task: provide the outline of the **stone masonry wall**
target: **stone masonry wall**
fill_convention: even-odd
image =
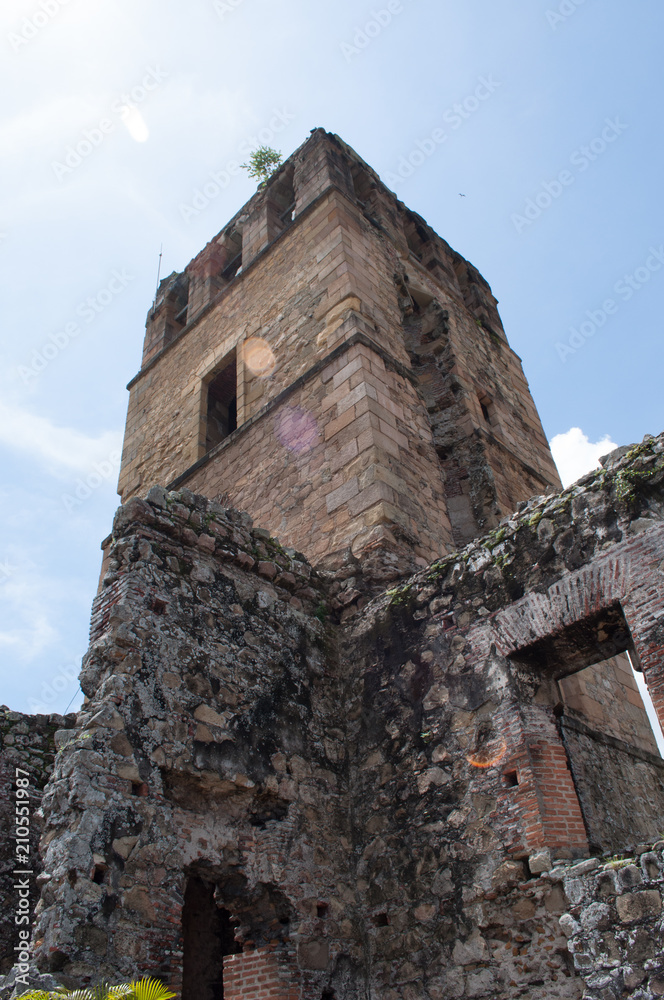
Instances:
[[[289,540],[313,562],[352,546],[384,547],[405,571],[482,533],[525,496],[560,485],[519,361],[507,344],[491,290],[478,273],[384,187],[366,164],[336,137],[317,130],[180,276],[170,276],[149,319],[144,367],[132,381],[119,489],[124,501],[161,481],[205,490],[224,481],[233,501],[260,515],[263,526]],[[300,424],[300,438],[334,438],[356,420],[335,458],[338,498],[330,499],[323,461],[308,507],[317,506],[333,517],[301,521],[297,499],[286,517],[272,469],[266,488],[255,475],[250,487],[234,460],[256,442],[249,423],[279,403],[283,393],[299,395],[303,387],[305,399],[286,422]],[[326,360],[333,366],[340,346],[361,334],[378,345],[388,371],[400,373],[397,379],[351,372],[326,395],[298,384]],[[208,451],[208,387],[220,369],[235,364],[238,426],[226,446]],[[165,310],[181,316],[187,281],[186,326],[163,334],[163,346],[156,350],[155,325]],[[435,338],[412,319],[433,301],[442,325]],[[358,440],[371,422],[374,454],[359,458],[363,487],[351,439]],[[275,203],[294,199],[283,225],[274,223]],[[242,244],[242,268],[231,274],[222,268]],[[298,494],[308,488],[303,475],[294,485]],[[431,497],[431,524],[422,524]],[[412,521],[412,538],[406,537],[405,522]]]
[[[56,714],[31,716],[11,711],[5,706],[0,706],[0,828],[3,832],[0,854],[0,973],[8,973],[18,958],[14,950],[18,943],[18,928],[15,922],[18,900],[14,885],[17,879],[11,872],[20,867],[31,870],[32,874],[29,878],[31,911],[39,899],[39,886],[37,879],[40,869],[38,847],[41,828],[39,811],[44,787],[51,773],[57,748],[54,735],[56,731],[64,732],[75,724],[74,714],[64,717]],[[29,851],[18,853],[16,849],[16,768],[28,775],[29,787]],[[22,799],[19,806],[26,804]]]
[[[664,831],[664,761],[659,755],[655,756],[588,728],[577,720],[562,718],[562,733],[577,793],[581,802],[590,844],[596,850],[622,851],[628,845],[634,845],[634,831],[638,829],[641,841],[655,841]]]
[[[571,908],[560,920],[561,927],[568,939],[568,949],[586,984],[583,1000],[617,1000],[626,996],[639,1000],[654,1000],[664,995],[664,922],[662,908],[662,892],[664,888],[664,841],[660,840],[651,848],[643,845],[633,858],[612,860],[602,865],[599,859],[590,859],[562,873],[564,889]]]
[[[493,533],[388,590],[339,625],[329,595],[332,569],[318,577],[293,550],[284,549],[243,515],[185,491],[168,493],[158,488],[120,509],[115,522],[107,574],[93,614],[92,642],[81,677],[87,701],[77,720],[76,739],[60,753],[43,804],[46,819],[44,884],[34,947],[39,963],[70,985],[103,976],[161,975],[176,988],[182,987],[183,915],[189,880],[196,878],[230,917],[242,957],[224,956],[230,990],[255,968],[274,988],[308,1000],[331,996],[348,1000],[451,1000],[455,998],[577,1000],[604,970],[600,954],[583,945],[591,964],[571,960],[557,918],[579,904],[573,880],[564,896],[564,865],[589,853],[584,800],[577,797],[559,719],[557,678],[633,643],[660,710],[661,644],[651,596],[664,555],[664,437],[649,440],[557,496],[535,498]],[[663,947],[657,916],[662,874],[651,865],[646,886],[602,917],[650,993],[624,979],[624,997],[655,997],[659,972],[647,949],[638,967],[633,932],[647,920],[657,956]],[[639,758],[629,776],[630,793],[661,816],[663,808],[651,799],[647,762]],[[596,773],[608,801],[616,793],[612,761]],[[633,810],[632,837],[642,838],[641,815]]]
[[[592,665],[579,672],[563,678],[559,681],[566,716],[577,719],[594,730],[652,754],[659,756],[655,737],[643,705],[643,701],[635,680],[633,670],[627,654],[621,654],[596,665]]]
[[[258,524],[270,526],[284,542],[305,551],[313,563],[321,562],[329,554],[350,546],[356,555],[376,544],[385,543],[393,555],[380,575],[381,586],[441,556],[451,545],[451,533],[446,515],[442,476],[417,393],[402,371],[398,371],[365,335],[323,365],[284,399],[267,408],[242,432],[221,443],[212,459],[182,478],[187,487],[208,496],[224,494],[235,507],[248,510]],[[347,326],[362,325],[361,317],[350,317]]]
[[[299,965],[320,981],[320,948],[309,945],[319,925],[317,902],[326,902],[324,966],[334,958],[345,919],[342,891],[347,858],[345,810],[338,805],[343,779],[343,724],[335,710],[340,699],[333,647],[322,620],[326,614],[325,597],[306,563],[251,526],[250,519],[185,491],[168,495],[157,488],[146,501],[133,499],[116,517],[105,585],[94,607],[91,648],[83,663],[82,682],[87,701],[77,721],[77,739],[60,754],[43,806],[49,821],[45,841],[45,886],[35,935],[39,964],[70,983],[103,976],[127,976],[149,970],[180,988],[182,973],[182,918],[187,879],[194,876],[216,888],[218,903],[232,912],[247,950],[275,945],[296,929]]]

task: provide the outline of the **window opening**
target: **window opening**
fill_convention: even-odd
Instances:
[[[529,671],[536,694],[529,711],[548,713],[566,753],[567,763],[585,827],[591,852],[613,851],[646,842],[659,835],[664,804],[664,766],[658,753],[654,726],[649,718],[635,678],[630,655],[635,647],[619,602],[566,626],[513,655],[525,677]],[[564,823],[559,814],[561,803],[569,803],[569,789],[564,792],[564,775],[555,751],[556,741],[551,735],[549,744],[543,742],[533,765],[536,779],[545,783],[543,811],[550,822]],[[556,772],[556,783],[550,783],[551,768]],[[628,798],[622,789],[630,788],[634,794]]]
[[[294,165],[291,164],[279,173],[275,179],[271,182],[268,191],[268,197],[271,214],[269,239],[274,239],[282,231],[289,226],[295,216],[296,200],[294,185]]]
[[[225,281],[230,282],[240,271],[242,267],[242,238],[241,233],[237,230],[233,230],[224,236],[223,244],[228,251],[230,260],[220,275]]]
[[[237,369],[235,355],[232,360],[223,367],[212,379],[208,384],[207,403],[206,452],[213,448],[232,433],[237,427]]]
[[[489,397],[486,394],[477,395],[480,406],[481,412],[485,422],[490,426],[493,422],[492,417],[494,409],[493,404]]]

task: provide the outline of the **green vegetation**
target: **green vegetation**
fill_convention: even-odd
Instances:
[[[282,161],[282,155],[276,150],[266,146],[261,146],[250,154],[249,162],[241,165],[242,168],[248,171],[249,175],[253,179],[257,179],[263,185],[279,166]]]
[[[405,604],[411,595],[413,584],[409,583],[401,587],[393,588],[386,591],[386,596],[390,598],[389,603],[390,606],[395,606]]]
[[[508,533],[506,528],[502,527],[490,533],[483,542],[484,547],[490,550],[492,550],[504,541]]]
[[[22,994],[18,1000],[168,1000],[175,997],[175,993],[169,990],[157,979],[151,978],[124,984],[112,985],[100,983],[93,987],[76,990],[68,990],[63,987],[54,991],[32,990]]]

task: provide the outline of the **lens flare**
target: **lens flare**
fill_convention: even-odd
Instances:
[[[149,136],[149,130],[143,117],[138,108],[126,105],[123,109],[121,115],[122,120],[132,138],[138,142],[145,142]]]
[[[496,766],[505,756],[507,752],[507,745],[505,740],[501,737],[495,737],[466,757],[467,761],[474,767],[484,769]]]
[[[274,353],[269,345],[263,338],[257,337],[252,337],[245,342],[243,354],[245,364],[252,374],[259,377],[272,374],[276,366],[276,359]]]
[[[286,407],[275,416],[275,430],[277,438],[283,446],[296,454],[303,454],[311,450],[317,443],[319,439],[319,432],[315,418],[308,412],[298,407]]]

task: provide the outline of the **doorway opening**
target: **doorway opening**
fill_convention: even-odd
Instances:
[[[223,1000],[224,995],[223,980],[223,960],[225,956],[240,952],[242,947],[235,939],[231,914],[228,910],[218,907],[215,900],[215,885],[195,876],[190,876],[186,884],[182,917],[183,945],[183,967],[182,1000]]]

